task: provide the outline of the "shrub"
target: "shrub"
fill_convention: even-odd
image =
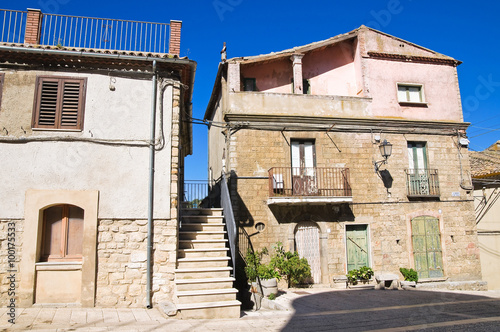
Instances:
[[[401,268],[399,269],[404,278],[405,281],[413,281],[418,282],[418,272],[411,268],[409,269],[405,268]]]
[[[272,293],[268,296],[269,301],[270,300],[275,300],[276,298],[276,294]]]
[[[245,258],[246,262],[245,272],[247,277],[250,282],[256,282],[257,278],[264,279],[280,278],[280,275],[276,268],[270,264],[262,264],[262,256],[268,254],[267,248],[263,248],[261,252],[257,251],[253,252],[248,248],[247,254]]]
[[[275,251],[271,258],[271,262],[270,265],[278,271],[281,276],[287,281],[289,287],[292,286],[304,283],[311,277],[311,269],[309,264],[306,258],[300,258],[297,252],[285,251],[281,242],[277,242],[275,246]]]
[[[348,280],[351,284],[356,285],[358,282],[358,280],[369,280],[374,274],[374,272],[370,267],[364,266],[359,269],[360,270],[356,269],[350,270],[346,276],[347,276]]]

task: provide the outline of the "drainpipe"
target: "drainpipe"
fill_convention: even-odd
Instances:
[[[149,167],[149,190],[148,213],[148,222],[147,245],[147,291],[146,289],[147,297],[147,309],[152,308],[152,273],[151,269],[152,261],[152,249],[153,245],[152,240],[153,218],[154,198],[154,177],[155,155],[155,139],[156,115],[157,83],[156,60],[153,60],[152,68],[153,70],[152,86],[153,88],[152,97],[151,122],[149,150],[150,154]]]

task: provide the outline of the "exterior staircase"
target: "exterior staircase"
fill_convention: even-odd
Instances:
[[[229,266],[230,255],[227,243],[224,221],[222,214],[222,209],[214,208],[210,209],[183,209],[181,227],[179,231],[179,245],[177,263],[177,268],[175,272],[175,278],[177,301],[176,305],[182,319],[240,318],[240,302],[236,300],[237,289],[233,288],[234,278],[230,276],[233,268]]]

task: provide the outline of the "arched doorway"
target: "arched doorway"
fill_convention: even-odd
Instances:
[[[307,259],[311,268],[311,272],[314,283],[321,283],[321,270],[320,247],[320,242],[319,238],[320,230],[316,223],[312,222],[302,222],[297,225],[295,232],[295,246],[299,256]]]

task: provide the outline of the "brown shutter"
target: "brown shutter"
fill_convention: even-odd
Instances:
[[[82,112],[82,95],[83,81],[65,80],[62,83],[63,87],[62,94],[63,92],[62,101],[61,119],[60,128],[79,128],[79,119]]]
[[[85,97],[86,79],[74,78],[48,77],[37,77],[37,89],[33,119],[33,128],[62,129],[83,129],[83,118]]]
[[[41,89],[40,95],[39,112],[37,123],[38,127],[52,127],[56,125],[56,119],[58,95],[58,80],[41,80],[39,84],[41,84],[38,89]]]

